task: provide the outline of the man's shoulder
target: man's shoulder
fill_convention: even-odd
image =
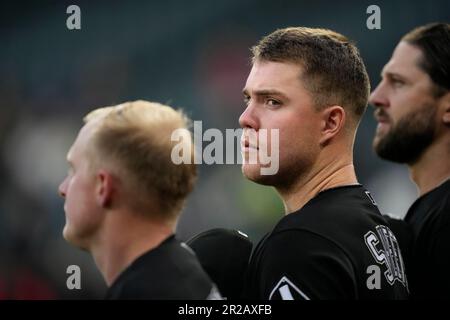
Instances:
[[[440,186],[421,197],[417,199],[409,209],[407,215],[406,213],[405,221],[411,225],[417,234],[424,232],[431,234],[435,234],[443,230],[449,230],[450,224],[450,179]]]
[[[129,266],[117,280],[109,290],[108,295],[113,299],[206,299],[213,288],[213,284],[209,277],[203,269],[192,251],[183,243],[171,238],[171,240],[159,247],[146,253],[140,257]]]
[[[265,256],[277,256],[294,253],[296,254],[288,258],[301,260],[318,252],[329,252],[335,255],[339,252],[344,256],[346,255],[346,251],[339,242],[337,242],[331,237],[324,233],[320,233],[309,230],[311,229],[298,227],[273,232],[268,235],[259,246],[260,248],[260,252]]]
[[[260,242],[257,252],[252,258],[251,280],[252,284],[248,295],[252,298],[275,299],[286,299],[290,297],[294,299],[323,299],[345,295],[355,291],[351,287],[355,282],[352,263],[343,250],[332,241],[316,233],[303,229],[291,229],[279,232],[271,233]],[[328,277],[333,277],[332,283],[323,280]]]
[[[311,298],[351,298],[366,299],[389,298],[402,299],[407,297],[406,279],[396,241],[387,226],[380,225],[373,228],[367,229],[352,238],[337,238],[324,233],[322,234],[299,228],[286,230],[270,234],[265,240],[255,260],[258,270],[257,274],[262,284],[269,284],[261,287],[265,290],[264,296],[268,296],[269,292],[281,278],[285,276]],[[378,272],[381,285],[374,290],[365,284],[373,272]],[[353,242],[346,241],[353,238]]]
[[[362,187],[358,185],[332,189],[321,193],[296,212],[287,215],[281,219],[274,229],[274,233],[282,232],[288,230],[301,230],[309,232],[339,243],[348,238],[351,243],[353,237],[361,238],[365,233],[379,225],[384,225],[387,223],[380,214],[376,203],[371,194]]]
[[[381,215],[371,195],[363,188],[345,188],[337,192],[329,193],[322,197],[318,197],[300,210],[284,217],[274,229],[267,241],[268,243],[266,251],[274,252],[281,249],[284,243],[287,248],[293,245],[288,243],[299,242],[294,238],[301,238],[303,247],[297,250],[304,255],[314,254],[320,250],[329,252],[338,257],[342,261],[347,261],[351,263],[354,272],[364,274],[368,266],[376,262],[374,258],[380,250],[386,251],[393,250],[388,244],[397,242],[385,219]]]

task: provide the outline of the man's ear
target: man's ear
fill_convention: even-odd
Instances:
[[[328,107],[322,111],[322,123],[320,144],[325,145],[341,131],[343,130],[346,119],[346,114],[345,110],[340,106],[336,105]]]
[[[112,201],[115,188],[115,181],[113,175],[109,172],[105,170],[99,170],[97,173],[96,197],[98,205],[104,208],[111,206]]]
[[[442,118],[443,123],[447,126],[450,126],[450,90],[449,92],[444,95],[444,96],[440,98],[444,110]]]

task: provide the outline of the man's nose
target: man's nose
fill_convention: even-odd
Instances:
[[[380,83],[371,94],[369,98],[369,104],[376,108],[383,107],[387,107],[389,104],[389,102],[386,95],[384,91],[385,91],[382,83]]]
[[[242,128],[251,128],[255,130],[259,130],[259,122],[257,116],[256,117],[254,106],[250,105],[247,106],[247,107],[241,115],[239,119],[239,123]]]
[[[58,190],[59,195],[64,198],[66,197],[66,180],[68,179],[64,179],[62,183],[59,185]]]

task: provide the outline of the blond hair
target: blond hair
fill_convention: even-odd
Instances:
[[[92,136],[91,151],[98,161],[112,163],[119,175],[131,189],[133,197],[129,200],[134,209],[140,211],[155,211],[155,200],[158,207],[156,212],[168,218],[176,217],[180,212],[186,197],[193,189],[196,178],[196,168],[193,160],[194,154],[194,148],[191,134],[188,140],[182,141],[189,144],[192,159],[191,164],[174,164],[171,158],[171,152],[175,143],[170,139],[173,131],[179,129],[188,129],[190,121],[182,111],[177,111],[168,106],[153,102],[139,100],[113,106],[96,109],[86,115],[84,119],[85,123],[98,121]]]

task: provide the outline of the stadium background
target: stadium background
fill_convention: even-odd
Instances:
[[[90,109],[136,99],[153,100],[184,108],[193,120],[203,120],[203,128],[238,128],[238,118],[244,107],[241,91],[249,70],[249,46],[278,27],[303,26],[331,28],[355,40],[367,65],[373,88],[378,84],[380,70],[387,61],[400,37],[415,26],[434,21],[450,21],[450,4],[447,0],[419,1],[287,1],[251,0],[199,1],[166,0],[160,1],[2,1],[0,23],[0,298],[54,299],[101,298],[107,288],[89,255],[65,243],[61,235],[64,223],[63,200],[57,195],[57,186],[66,174],[65,155],[82,124],[81,118]],[[255,243],[283,214],[282,205],[273,191],[246,181],[241,175],[239,165],[202,165],[197,186],[188,203],[178,227],[179,236],[184,240],[201,231],[216,227],[237,228],[248,233]],[[378,160],[370,147],[375,125],[370,107],[363,119],[356,141],[355,163],[359,180],[371,191],[383,212],[403,216],[417,194],[405,167]],[[66,287],[66,267],[73,264],[81,266],[82,289],[70,291]],[[81,7],[81,31],[71,31],[66,28],[66,9],[72,3]],[[381,7],[381,30],[368,30],[366,26],[366,9],[371,3]]]

